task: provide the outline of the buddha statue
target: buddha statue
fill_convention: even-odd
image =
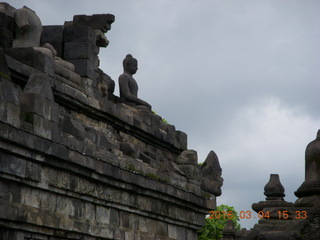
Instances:
[[[128,54],[123,61],[123,63],[124,73],[119,76],[120,99],[122,103],[124,103],[134,107],[138,109],[142,109],[151,110],[151,105],[149,104],[145,101],[137,97],[138,89],[138,85],[136,81],[133,77],[133,75],[137,72],[138,66],[138,61],[130,54]]]

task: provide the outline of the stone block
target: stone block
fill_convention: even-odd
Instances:
[[[44,118],[36,114],[29,113],[28,115],[27,113],[28,122],[29,120],[31,124],[32,122],[33,128],[33,132],[38,135],[45,138],[50,139],[51,139],[52,135],[51,126],[52,125],[50,120]]]
[[[60,214],[64,215],[64,218],[71,216],[74,216],[75,212],[75,208],[73,204],[72,199],[62,196],[57,196],[57,201],[56,212]],[[70,224],[69,222],[68,225]]]
[[[0,11],[0,48],[11,48],[13,44],[13,36],[15,23],[13,18],[5,13]]]
[[[183,132],[178,130],[177,132],[176,130],[176,137],[178,142],[180,146],[180,149],[185,150],[187,150],[187,134]]]
[[[15,156],[6,154],[2,152],[0,152],[0,163],[1,161],[0,168],[0,172],[2,172],[19,177],[25,178],[26,168],[26,163],[23,159],[16,157]]]
[[[109,225],[110,221],[110,209],[109,209],[105,207],[100,206],[96,206],[96,221],[101,224]]]
[[[86,104],[88,104],[88,100],[86,95],[77,89],[72,87],[72,86],[65,84],[61,84],[61,89],[62,93],[63,93],[72,97]]]
[[[55,64],[54,67],[54,72],[58,75],[78,85],[80,84],[81,80],[81,76],[78,74],[58,64]]]
[[[41,179],[41,175],[40,173],[41,169],[39,165],[39,164],[31,162],[27,162],[26,167],[26,178],[36,181],[40,181]]]
[[[1,27],[0,28],[0,48],[5,48],[3,49],[11,48],[13,44],[13,35],[11,31],[5,28]]]
[[[21,109],[24,113],[28,114],[30,113],[34,113],[46,119],[51,120],[52,112],[52,106],[54,102],[37,94],[31,93],[24,93],[20,95],[21,105]]]
[[[25,48],[16,48],[4,49],[5,53],[16,60],[36,69],[47,74],[51,76],[53,76],[54,72],[54,59],[40,52],[36,51],[31,47],[27,47]]]
[[[95,32],[92,28],[85,26],[65,26],[64,31],[64,42],[87,42],[95,46],[96,44],[96,36]]]
[[[23,91],[24,94],[29,93],[31,93],[36,94],[53,101],[54,99],[51,84],[47,75],[43,73],[34,73],[30,75],[27,83]]]
[[[44,213],[42,219],[43,217],[43,225],[46,226],[54,228],[58,228],[59,227],[60,219],[60,218],[50,214],[51,213]],[[39,238],[35,239],[38,240],[38,239]]]
[[[94,98],[89,96],[88,99],[88,104],[93,107],[97,109],[100,109],[100,102],[96,99]]]
[[[21,193],[21,204],[28,206],[30,206],[36,208],[40,208],[41,198],[41,194],[38,189],[34,189],[25,187],[26,188],[22,188]]]
[[[177,164],[182,165],[190,165],[197,166],[198,164],[198,159],[197,152],[194,150],[185,150],[177,157],[176,162]]]
[[[0,49],[0,80],[4,79],[11,80],[11,76],[9,71],[7,61],[3,50]],[[1,44],[0,47],[1,49]]]
[[[10,30],[13,30],[14,26],[15,22],[14,24],[14,19],[10,16],[9,16],[6,14],[0,11],[0,26]]]
[[[2,100],[2,99],[6,102],[12,103],[18,106],[19,106],[20,102],[20,98],[19,97],[21,93],[21,91],[20,87],[15,84],[9,80],[8,80],[4,78],[0,78],[0,100]],[[1,75],[1,71],[0,73]]]
[[[57,200],[57,196],[54,194],[47,192],[42,194],[41,193],[41,197],[40,208],[44,211],[54,212],[56,208]]]
[[[66,42],[64,45],[64,59],[68,60],[69,59],[87,59],[91,61],[92,62],[94,62],[96,57],[95,50],[95,46],[87,42]]]
[[[19,107],[14,104],[5,102],[0,99],[0,120],[1,120],[7,123],[16,127],[20,127],[21,124],[20,119],[20,107]]]
[[[55,49],[57,52],[57,56],[62,57],[63,45],[63,33],[64,31],[63,26],[55,25],[51,25],[53,26],[43,26],[43,29],[40,41],[41,46],[42,45],[46,43],[50,43]]]
[[[177,236],[176,240],[183,240],[188,239],[186,236],[186,229],[182,227],[178,227],[177,225],[176,230],[176,236]]]
[[[81,140],[85,139],[85,130],[81,123],[78,122],[71,119],[65,119],[67,120],[63,120],[61,130],[71,135],[72,135]]]
[[[95,80],[97,79],[98,75],[96,71],[97,67],[94,64],[94,63],[87,59],[76,59],[70,60],[72,59],[68,60],[68,61],[74,64],[76,69],[75,68],[76,73],[83,77],[87,77],[92,79]]]
[[[73,199],[72,203],[74,207],[74,217],[78,218],[82,218],[84,214],[84,209],[85,207],[84,202],[83,202],[79,199]]]
[[[95,205],[91,203],[85,203],[84,208],[83,216],[85,220],[92,222],[94,222],[96,218],[95,213]]]

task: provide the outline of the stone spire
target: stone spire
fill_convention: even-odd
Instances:
[[[277,212],[279,208],[288,207],[292,207],[294,203],[288,202],[284,200],[285,194],[284,195],[285,190],[283,186],[280,181],[279,175],[277,174],[270,174],[270,178],[268,183],[265,185],[264,189],[264,193],[266,197],[266,201],[261,201],[257,203],[252,204],[252,209],[258,213],[264,209],[268,208],[272,213]],[[278,218],[277,215],[270,214],[271,219],[272,218]]]
[[[316,139],[308,144],[306,148],[305,155],[305,180],[295,193],[295,195],[299,198],[295,204],[301,204],[313,206],[317,205],[318,207],[320,204],[320,148],[320,130],[318,130]]]
[[[278,174],[270,174],[270,178],[269,182],[265,185],[264,190],[264,195],[266,196],[266,200],[283,200],[283,199],[285,196],[284,192],[286,191],[280,181],[279,176]]]

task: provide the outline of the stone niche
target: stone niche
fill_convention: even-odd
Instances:
[[[16,9],[6,3],[0,3],[1,22],[0,77],[0,240],[55,240],[80,239],[84,240],[125,239],[154,239],[175,240],[197,239],[197,231],[202,227],[207,213],[215,207],[216,196],[220,195],[222,182],[221,171],[217,156],[212,151],[208,156],[205,166],[199,167],[196,152],[187,148],[187,136],[184,132],[176,130],[175,126],[165,123],[161,118],[150,111],[140,110],[119,102],[119,97],[113,94],[114,81],[99,68],[98,48],[108,46],[108,41],[104,35],[110,28],[115,16],[108,14],[87,16],[79,15],[63,25],[49,26],[37,26],[38,30],[42,29],[40,39],[33,39],[32,44],[15,46],[17,36],[16,31],[28,31],[31,27],[27,27],[21,23],[17,12],[25,11],[36,19],[35,24],[40,24],[31,8]],[[21,37],[28,37],[20,32]]]

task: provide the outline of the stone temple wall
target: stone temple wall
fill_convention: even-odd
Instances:
[[[48,42],[57,51],[53,55],[47,54],[48,47],[32,46],[14,47],[15,32],[18,27],[15,23],[15,9],[8,4],[0,3],[1,28],[0,33],[0,203],[0,240],[46,240],[79,239],[86,240],[119,239],[164,239],[197,239],[197,232],[204,223],[205,215],[215,207],[215,199],[220,193],[210,188],[217,189],[221,187],[208,172],[198,166],[196,152],[187,148],[187,135],[164,122],[161,118],[150,111],[140,110],[119,102],[119,98],[113,94],[114,81],[99,68],[98,47],[105,47],[108,43],[101,31],[101,20],[110,25],[114,20],[114,16],[109,14],[77,17],[61,26],[44,26],[41,38],[41,46]],[[218,162],[209,153],[207,164],[220,178],[221,170]]]

